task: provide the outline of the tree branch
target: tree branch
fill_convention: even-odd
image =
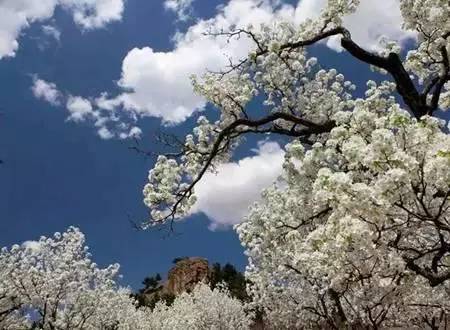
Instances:
[[[320,134],[330,132],[335,127],[335,123],[332,120],[323,124],[317,124],[306,119],[300,118],[290,114],[282,112],[275,112],[263,118],[257,120],[253,120],[245,118],[241,118],[236,120],[223,129],[219,134],[213,145],[208,157],[199,173],[196,177],[186,189],[179,193],[179,197],[171,209],[169,214],[159,221],[157,222],[164,222],[169,219],[174,220],[178,207],[183,200],[191,195],[194,187],[203,177],[211,165],[214,159],[218,154],[221,149],[222,142],[228,137],[234,133],[238,133],[238,136],[247,132],[249,132],[245,130],[241,132],[235,130],[240,127],[257,128],[272,123],[277,120],[283,120],[307,127],[302,130],[297,131],[299,137],[304,136],[308,136],[314,134]]]

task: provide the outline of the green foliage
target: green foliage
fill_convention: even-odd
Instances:
[[[242,301],[248,301],[249,297],[246,291],[246,281],[244,275],[240,272],[232,265],[228,263],[222,267],[219,262],[212,265],[211,275],[211,279],[210,284],[211,288],[215,288],[218,284],[222,282],[226,284],[232,296]]]
[[[144,286],[144,288],[140,290],[141,294],[143,292],[152,292],[158,289],[160,285],[161,277],[159,273],[154,276],[150,277],[146,277],[142,283]]]

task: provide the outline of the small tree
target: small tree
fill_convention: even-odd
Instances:
[[[154,276],[150,277],[146,277],[142,283],[144,284],[144,288],[139,289],[138,293],[131,295],[136,300],[139,307],[147,307],[151,310],[153,310],[156,304],[161,301],[170,306],[175,298],[175,296],[171,294],[164,291],[161,282],[162,279],[159,273]]]
[[[246,292],[246,280],[244,274],[236,270],[234,266],[228,263],[222,267],[219,263],[214,263],[211,269],[211,278],[210,285],[212,289],[213,289],[219,285],[225,285],[228,289],[231,296],[245,302],[249,300],[249,298]]]
[[[161,277],[159,273],[158,273],[154,276],[150,277],[146,277],[142,283],[144,286],[144,288],[140,290],[141,292],[150,291],[154,291],[159,288],[161,279]]]

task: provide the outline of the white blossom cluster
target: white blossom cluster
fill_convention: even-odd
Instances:
[[[439,120],[426,116],[419,121],[412,118],[393,101],[382,97],[389,89],[387,85],[368,89],[366,100],[356,100],[354,111],[335,115],[339,126],[332,130],[325,144],[316,143],[307,151],[298,141],[288,145],[282,187],[274,186],[263,193],[263,202],[254,206],[247,220],[236,228],[251,260],[247,273],[255,300],[266,308],[269,320],[280,326],[295,321],[312,327],[336,321],[340,307],[348,323],[388,327],[422,328],[434,319],[444,323],[450,310],[448,276],[450,268],[450,255],[446,247],[450,234],[448,194],[450,190],[450,137],[442,131]],[[280,300],[286,304],[272,304]]]
[[[210,123],[205,117],[198,118],[198,125],[194,130],[193,134],[188,135],[185,142],[183,154],[181,158],[181,162],[174,158],[163,155],[159,156],[154,167],[149,173],[148,178],[149,182],[144,188],[144,202],[151,210],[151,217],[157,221],[167,218],[171,213],[170,209],[173,205],[177,205],[173,212],[176,217],[185,216],[196,200],[195,196],[188,191],[189,184],[201,169],[202,164],[208,159],[214,139],[217,135],[214,125]],[[225,161],[229,156],[229,150],[223,147],[224,151],[214,162]],[[181,195],[185,198],[180,199]]]
[[[157,303],[152,313],[151,322],[152,329],[169,330],[200,329],[209,329],[213,330],[226,329],[235,329],[240,330],[249,329],[252,322],[252,313],[247,311],[243,303],[236,299],[231,297],[228,290],[223,286],[219,286],[212,290],[207,284],[199,283],[191,293],[183,293],[175,299],[172,305],[168,306],[161,302]]]
[[[207,166],[209,170],[214,170],[215,165],[228,161],[232,152],[241,140],[240,136],[248,130],[245,123],[250,118],[244,109],[250,101],[261,94],[266,96],[263,105],[266,109],[270,108],[272,113],[281,114],[274,122],[278,130],[285,131],[301,129],[301,122],[293,123],[283,119],[283,115],[292,116],[301,116],[302,120],[315,125],[330,124],[333,116],[337,112],[351,109],[351,92],[356,87],[334,69],[328,70],[320,69],[315,58],[308,59],[304,51],[290,52],[288,58],[282,58],[276,54],[280,43],[274,42],[270,45],[275,50],[260,56],[250,54],[251,61],[241,65],[251,72],[237,75],[207,74],[201,80],[194,78],[194,89],[221,110],[220,119],[213,124],[203,116],[198,119],[198,126],[194,128],[193,134],[187,135],[182,152],[179,157],[160,155],[154,167],[149,173],[149,181],[144,188],[144,203],[150,208],[153,223],[159,223],[185,216],[196,200],[193,186],[203,175]],[[266,26],[257,37],[269,40],[273,31]],[[287,25],[281,24],[279,28],[287,34],[291,33],[290,39],[295,38]],[[242,123],[236,125],[241,119]],[[254,127],[253,131],[259,131]]]
[[[450,3],[445,0],[399,0],[404,28],[417,36],[416,44],[405,50],[394,40],[380,40],[381,51],[373,52],[363,49],[352,40],[350,32],[342,26],[344,16],[355,12],[359,4],[358,0],[329,0],[320,17],[295,26],[283,23],[216,34],[230,38],[248,37],[254,41],[254,49],[247,58],[231,63],[229,69],[194,79],[194,88],[220,111],[220,119],[213,124],[202,118],[199,127],[188,138],[181,156],[172,160],[161,158],[151,172],[144,193],[146,203],[152,210],[152,222],[163,223],[186,215],[195,201],[195,186],[205,173],[229,157],[244,134],[280,134],[293,138],[286,148],[286,161],[280,182],[263,192],[263,201],[255,205],[244,222],[236,227],[249,258],[247,274],[254,307],[263,311],[267,321],[277,328],[357,327],[370,328],[444,328],[449,321],[450,241],[450,138],[442,121],[433,116],[450,108]],[[365,96],[354,97],[355,86],[335,69],[324,70],[317,59],[308,56],[307,48],[330,37],[340,38],[342,48],[355,58],[386,74],[385,82],[368,81]],[[249,102],[258,103],[260,117],[249,112]]]
[[[405,0],[400,2],[405,28],[418,31],[418,46],[414,49],[408,51],[405,66],[408,71],[415,76],[420,84],[431,84],[436,77],[449,75],[448,69],[449,65],[448,61],[450,50],[450,6],[448,2],[444,0]],[[441,109],[448,109],[450,106],[450,83],[446,82],[442,87],[442,92],[439,100],[439,105]],[[431,102],[431,98],[427,101]]]
[[[39,241],[21,245],[15,245],[8,249],[4,248],[0,254],[0,329],[27,329],[31,328],[46,329],[146,329],[143,323],[144,315],[142,311],[137,310],[128,290],[118,287],[115,281],[118,270],[117,264],[102,269],[90,260],[88,251],[84,244],[84,236],[77,228],[69,228],[64,234],[56,233],[53,238],[42,237]]]

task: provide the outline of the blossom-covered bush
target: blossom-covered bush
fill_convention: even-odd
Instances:
[[[254,205],[243,223],[236,227],[249,256],[247,275],[251,283],[249,288],[255,307],[262,309],[267,321],[277,328],[302,328],[358,326],[373,328],[442,328],[449,322],[450,238],[449,202],[450,190],[450,138],[443,122],[434,116],[450,107],[450,3],[445,0],[399,0],[404,29],[416,33],[416,44],[405,50],[393,40],[384,40],[377,51],[363,49],[352,38],[351,34],[342,24],[342,18],[358,9],[359,0],[330,0],[318,18],[307,20],[299,26],[282,23],[253,28],[211,32],[218,37],[236,38],[249,37],[254,43],[254,49],[247,58],[235,60],[224,71],[193,79],[195,89],[220,111],[220,119],[213,123],[202,116],[177,157],[161,156],[149,174],[149,181],[144,189],[144,203],[151,208],[151,218],[144,226],[172,222],[188,214],[195,201],[195,187],[207,172],[216,170],[218,164],[228,160],[245,134],[275,134],[290,137],[291,141],[286,147],[286,160],[280,181],[263,193],[263,201]],[[308,47],[331,37],[339,38],[341,47],[357,61],[361,61],[385,76],[385,81],[368,81],[363,95],[355,93],[356,87],[335,69],[321,69],[320,60],[308,55]],[[249,109],[261,100],[259,116]]]

